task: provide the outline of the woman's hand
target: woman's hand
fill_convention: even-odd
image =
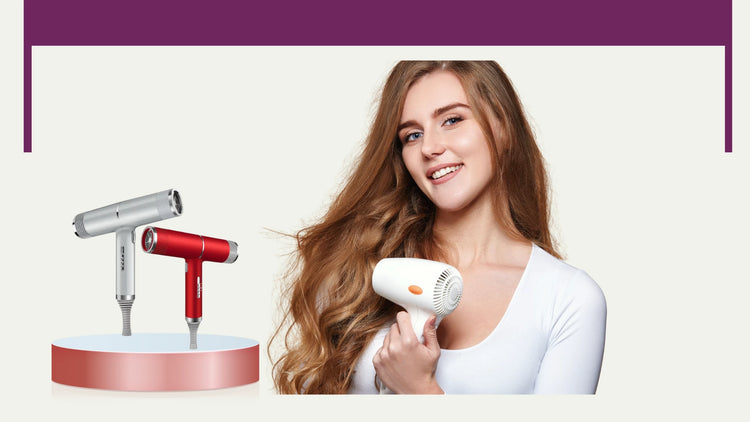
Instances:
[[[444,394],[437,382],[434,375],[440,353],[435,324],[436,319],[434,315],[426,321],[423,332],[424,340],[423,344],[419,342],[411,325],[409,314],[403,311],[397,314],[397,322],[392,325],[389,332],[386,336],[382,347],[376,353],[373,362],[378,378],[395,393],[404,394]]]

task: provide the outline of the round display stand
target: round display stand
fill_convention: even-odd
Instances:
[[[259,343],[255,340],[237,337],[214,335],[197,335],[198,349],[189,350],[189,334],[136,334],[125,336],[112,334],[63,338],[52,342],[52,382],[80,387],[114,390],[135,391],[181,391],[215,389],[239,386],[257,382],[259,378]]]

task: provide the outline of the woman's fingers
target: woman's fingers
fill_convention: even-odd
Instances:
[[[411,319],[409,313],[402,311],[397,314],[397,323],[400,333],[400,338],[403,343],[412,346],[419,341],[418,340],[411,324]]]
[[[378,378],[393,391],[399,393],[415,393],[433,391],[441,391],[435,380],[434,375],[440,352],[434,325],[435,317],[431,315],[424,327],[425,343],[423,344],[418,341],[412,327],[409,315],[405,312],[400,312],[397,316],[397,322],[391,326],[383,341],[383,345],[374,356],[373,361]]]

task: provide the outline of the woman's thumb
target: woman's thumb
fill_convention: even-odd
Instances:
[[[437,317],[433,314],[425,323],[423,332],[424,340],[424,344],[429,348],[435,350],[439,350],[439,345],[438,343],[436,329],[437,329],[436,324]]]

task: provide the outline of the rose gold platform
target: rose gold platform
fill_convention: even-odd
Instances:
[[[118,334],[71,337],[53,341],[51,348],[51,377],[54,382],[73,386],[102,389],[134,391],[180,391],[214,389],[238,386],[257,382],[259,378],[259,343],[254,340],[238,337],[211,335],[198,335],[198,349],[189,350],[189,334],[135,334],[131,336],[122,336]]]

